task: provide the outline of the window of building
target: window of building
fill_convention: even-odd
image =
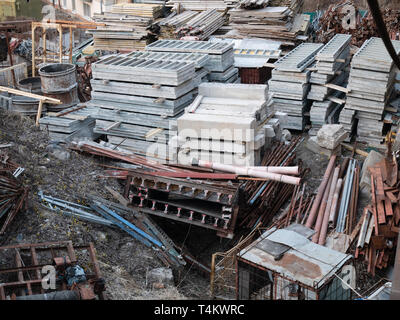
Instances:
[[[88,3],[83,3],[84,15],[85,16],[90,17],[91,15],[91,9],[90,5],[86,4]]]
[[[76,10],[76,5],[75,0],[72,0],[72,10]]]

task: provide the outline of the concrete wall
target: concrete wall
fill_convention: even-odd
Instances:
[[[81,0],[62,0],[61,1],[62,8],[69,10],[73,13],[77,14],[83,17],[85,17],[84,3],[88,5],[90,8],[90,16],[93,16],[94,13],[100,13],[105,11],[105,5],[109,3],[111,1],[103,0],[104,1],[98,0],[85,1]],[[73,5],[73,1],[75,2],[75,9],[74,11]]]
[[[339,3],[343,0],[305,0],[304,2],[303,11],[306,12],[310,12],[315,11],[319,9],[326,9],[331,4],[335,3]],[[382,8],[386,8],[400,9],[400,1],[396,0],[379,0],[379,4],[380,3]],[[367,9],[368,5],[366,0],[354,0],[354,4],[355,2],[360,8],[361,9]]]

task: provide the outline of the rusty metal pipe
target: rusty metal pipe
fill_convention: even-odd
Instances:
[[[338,179],[335,191],[333,198],[332,204],[330,212],[329,220],[328,224],[331,224],[334,228],[336,219],[337,211],[337,205],[339,201],[339,197],[341,189],[343,183],[343,179],[339,178],[341,179]]]
[[[338,181],[340,166],[339,166],[335,169],[330,189],[327,205],[325,210],[319,235],[318,244],[323,245],[325,245],[329,221],[330,213],[333,201],[334,194],[336,190],[336,188]]]
[[[336,159],[336,155],[331,156],[331,157],[322,181],[318,189],[317,195],[315,199],[308,218],[306,222],[306,226],[309,228],[312,228],[316,219],[317,211],[319,207],[330,176],[334,166]]]
[[[330,192],[330,190],[333,178],[333,174],[330,175],[332,176],[330,176],[322,199],[321,204],[318,211],[317,221],[316,221],[314,229],[317,232],[313,235],[312,240],[314,243],[318,243],[320,233],[320,229],[321,229],[324,216],[325,210],[327,206],[327,202]]]

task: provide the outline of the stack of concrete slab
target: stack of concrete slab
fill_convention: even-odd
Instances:
[[[310,78],[311,88],[307,99],[315,101],[311,107],[310,118],[312,127],[309,133],[314,136],[324,123],[337,123],[341,109],[344,107],[340,98],[344,97],[346,89],[342,87],[347,86],[348,74],[346,68],[349,63],[351,35],[337,34],[320,50],[316,56],[316,63],[315,67],[316,71],[312,72]]]
[[[145,47],[147,51],[185,53],[195,53],[206,54],[209,56],[209,60],[205,67],[210,72],[208,77],[209,81],[215,82],[230,83],[238,82],[238,69],[234,67],[234,57],[233,44],[225,42],[196,41],[176,40],[159,40]]]
[[[272,96],[272,107],[274,111],[284,112],[288,114],[288,120],[285,126],[286,129],[299,130],[304,130],[306,124],[308,120],[306,114],[310,108],[307,98],[310,86],[309,82],[310,78],[310,71],[305,69],[314,63],[316,54],[323,46],[323,44],[307,43],[303,43],[297,47],[275,63],[275,68],[272,72],[272,76],[269,82],[269,90]]]
[[[372,146],[384,148],[382,144],[384,137],[384,122],[385,117],[392,118],[385,109],[389,104],[394,92],[394,87],[396,75],[396,70],[393,61],[380,38],[369,38],[357,52],[353,58],[352,62],[348,87],[351,91],[347,95],[345,110],[351,110],[355,111],[355,117],[358,121],[357,130],[358,141],[367,143]],[[400,54],[400,41],[392,41],[396,54]]]
[[[75,136],[80,138],[85,137],[93,140],[99,136],[94,133],[95,121],[94,115],[98,113],[98,109],[93,107],[85,107],[83,108],[74,106],[57,113],[49,113],[46,117],[40,118],[39,123],[42,130],[48,131],[50,139],[54,141],[65,141],[72,140]]]
[[[199,87],[199,94],[194,101],[186,110],[185,114],[178,119],[178,144],[180,148],[177,161],[182,164],[190,164],[192,158],[227,164],[254,166],[259,164],[261,160],[261,153],[265,145],[267,128],[264,126],[268,116],[267,105],[268,90],[266,85],[229,84],[209,83],[202,83]]]
[[[109,142],[144,156],[164,162],[177,162],[176,154],[169,149],[168,143],[172,136],[176,136],[176,121],[185,108],[192,102],[197,92],[197,87],[208,72],[196,72],[196,67],[200,70],[209,58],[205,55],[192,55],[190,59],[186,56],[166,58],[159,55],[152,57],[146,53],[133,53],[126,55],[112,55],[92,65],[93,74],[92,87],[92,100],[87,104],[101,109],[96,115],[96,123],[95,132],[107,135]]]

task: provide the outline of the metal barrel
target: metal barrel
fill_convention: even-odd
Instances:
[[[17,85],[17,88],[22,91],[29,92],[36,94],[41,94],[41,78],[39,77],[29,77],[19,81]]]
[[[22,96],[13,96],[12,99],[12,104],[9,109],[11,111],[19,113],[28,116],[34,116],[36,115],[38,111],[39,101],[36,99],[31,98]],[[42,111],[42,112],[46,112],[46,108],[44,105]]]
[[[49,64],[44,66],[39,69],[39,73],[41,78],[41,88],[43,93],[47,93],[51,94],[68,92],[75,87],[77,83],[76,76],[76,66],[72,64],[55,63],[53,64]]]
[[[77,89],[77,83],[74,88],[73,88],[69,91],[61,93],[44,93],[43,95],[47,96],[48,97],[58,99],[63,102],[63,103],[59,105],[53,104],[47,104],[47,110],[51,112],[58,112],[65,109],[76,105],[80,102],[79,99]]]
[[[52,98],[59,99],[63,103],[59,105],[55,105],[49,104],[47,107],[48,111],[55,112],[61,111],[79,103],[78,90],[77,92],[78,86],[76,76],[76,66],[72,64],[55,63],[42,66],[39,70],[41,81],[41,90],[43,95]]]

